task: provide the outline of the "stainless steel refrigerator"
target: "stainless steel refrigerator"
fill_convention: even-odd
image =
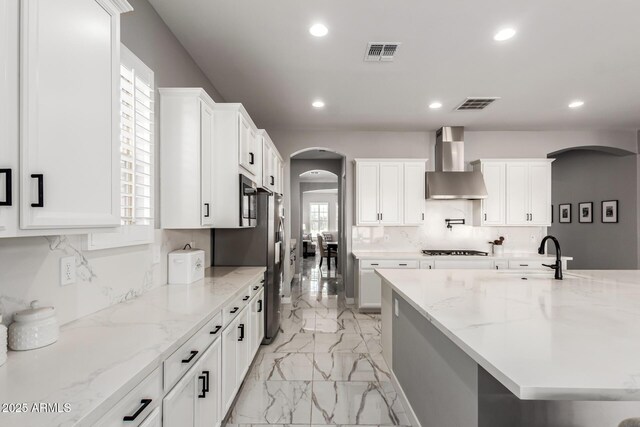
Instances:
[[[265,289],[265,337],[262,343],[269,344],[274,340],[279,330],[281,296],[284,273],[284,219],[282,215],[282,196],[265,192],[259,192],[257,196],[257,224],[254,228],[236,229],[216,229],[212,231],[213,266],[266,266]]]

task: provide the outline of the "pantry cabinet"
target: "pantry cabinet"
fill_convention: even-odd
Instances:
[[[415,160],[363,159],[355,159],[356,177],[356,225],[362,226],[373,225],[401,226],[406,225],[420,225],[424,217],[424,176],[426,159]]]
[[[484,226],[549,226],[551,222],[551,165],[552,159],[483,159],[471,163],[475,170],[482,171],[487,186],[488,198],[474,202],[474,224]]]
[[[214,120],[213,113],[214,102],[202,88],[160,88],[160,92],[161,160],[161,215],[162,227],[179,229],[210,228],[214,226],[213,160],[214,152],[213,143]]]

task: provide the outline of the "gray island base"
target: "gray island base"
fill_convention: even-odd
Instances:
[[[640,272],[572,272],[568,280],[560,282],[541,274],[488,272],[479,270],[455,271],[419,271],[377,270],[382,279],[382,350],[414,422],[424,427],[543,427],[616,427],[626,418],[640,417],[640,289]]]

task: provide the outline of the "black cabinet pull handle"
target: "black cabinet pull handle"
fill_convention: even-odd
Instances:
[[[275,179],[273,175],[271,175],[270,178],[271,179],[271,183],[269,184],[274,185],[275,185]]]
[[[262,312],[262,300],[258,300],[258,304],[259,308],[258,308],[257,312]]]
[[[184,364],[187,364],[191,362],[198,353],[198,351],[194,350],[193,349],[190,353],[190,355],[187,359],[183,359],[181,362]]]
[[[424,220],[424,213],[422,213],[422,220]]]
[[[37,203],[33,203],[32,202],[31,207],[43,207],[44,205],[44,193],[43,174],[31,174],[31,178],[33,178],[37,179],[38,187],[38,201]]]
[[[233,310],[230,311],[231,314],[233,314],[237,312],[239,308],[240,307],[234,307]]]
[[[259,289],[259,286],[254,286],[253,289],[254,291]]]
[[[407,266],[407,264],[405,263],[400,263],[399,266]]]
[[[0,202],[0,206],[12,206],[12,169],[0,169],[0,174],[5,174],[5,200]]]
[[[220,330],[222,327],[221,325],[217,325],[213,331],[210,331],[210,334],[213,335],[217,334]]]
[[[206,210],[205,212],[206,212],[204,216],[204,217],[208,218],[210,215],[210,205],[209,203],[205,203],[204,205]]]
[[[487,219],[487,215],[485,212],[484,217],[485,222]]]
[[[249,164],[253,165],[254,163],[254,153],[250,152],[249,155],[250,157]]]
[[[241,300],[246,301],[250,298],[250,296],[246,296]]]
[[[265,279],[262,279],[260,283],[264,284],[265,283]]]
[[[134,421],[146,408],[152,401],[152,399],[141,399],[140,403],[142,404],[140,406],[133,415],[124,416],[122,420],[126,422],[130,421]]]
[[[202,388],[199,394],[198,393],[198,398],[205,398],[207,390],[206,389],[206,378],[204,375],[200,375],[199,377],[198,375],[198,380],[203,380],[203,383]]]
[[[380,264],[376,263],[373,263],[370,265],[374,266],[378,266]]]
[[[238,341],[243,341],[243,340],[245,336],[244,331],[245,333],[245,326],[244,324],[240,324],[238,327],[240,330],[240,338],[239,336]]]

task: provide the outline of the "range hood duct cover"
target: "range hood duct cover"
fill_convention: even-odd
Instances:
[[[435,161],[436,172],[426,172],[426,198],[433,200],[468,199],[474,200],[487,198],[488,195],[482,173],[477,171],[469,172],[464,170],[464,127],[443,127],[436,132]]]

